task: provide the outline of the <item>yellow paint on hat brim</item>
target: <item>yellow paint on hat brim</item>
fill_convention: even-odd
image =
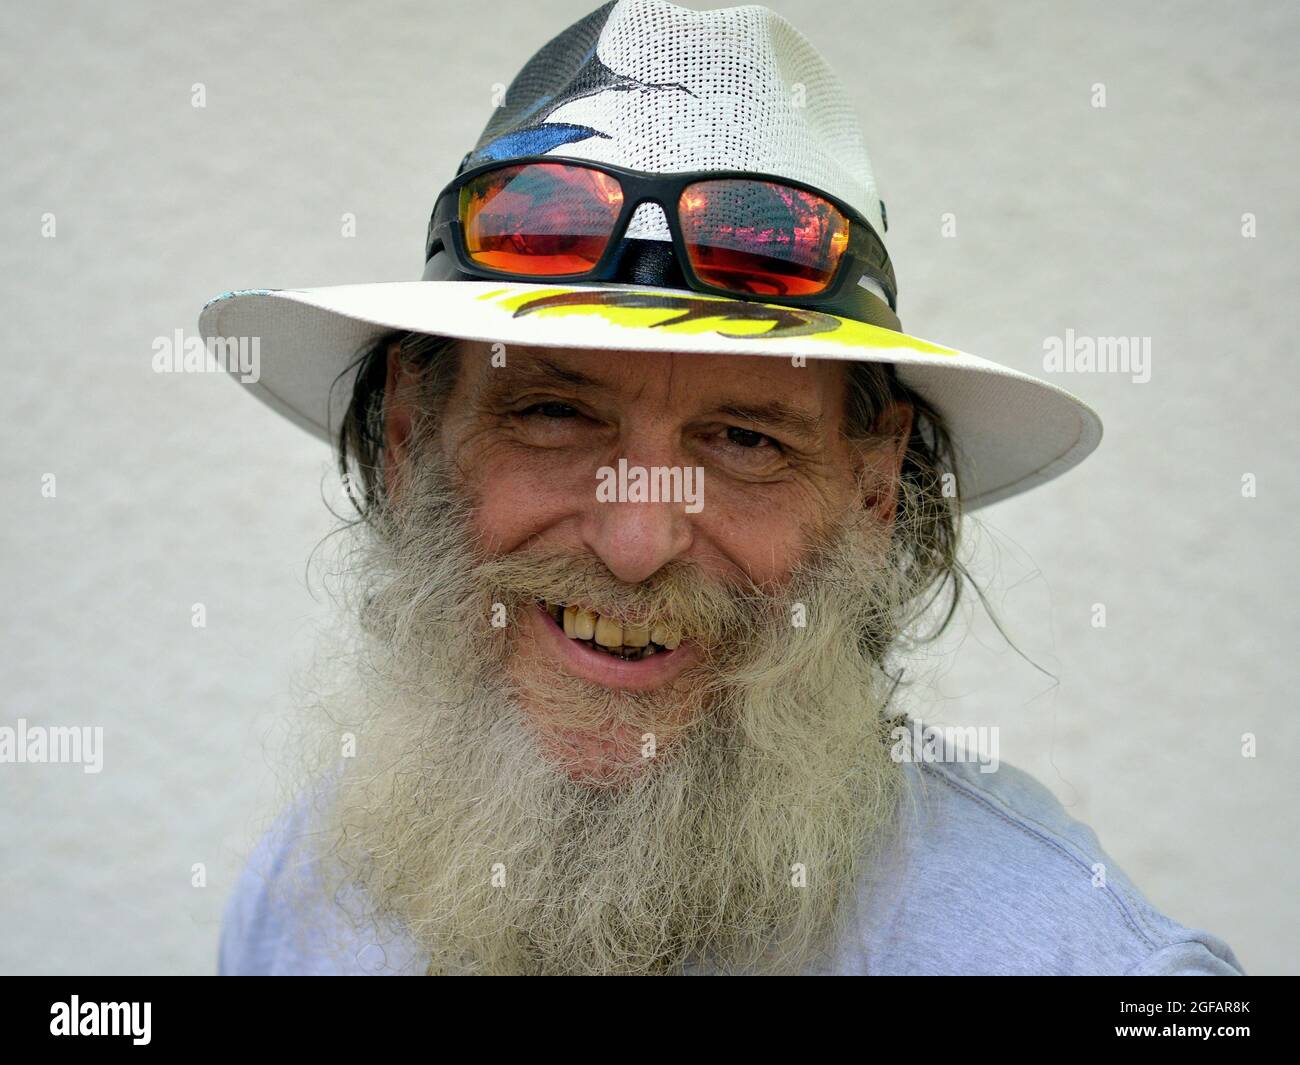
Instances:
[[[844,346],[877,349],[905,349],[924,354],[958,356],[959,351],[888,329],[820,312],[805,312],[809,319],[794,335],[770,319],[735,317],[737,308],[767,308],[775,314],[798,315],[801,309],[691,293],[674,293],[648,289],[644,294],[625,289],[599,290],[557,287],[532,289],[523,293],[502,289],[491,290],[477,297],[515,315],[523,313],[549,319],[575,315],[598,318],[616,326],[682,335],[719,334],[736,340],[769,337],[775,342],[806,338]],[[621,294],[653,296],[661,305],[630,307],[611,302],[598,302],[536,306],[553,297],[608,292],[611,298]],[[701,303],[717,303],[719,314],[698,314]],[[693,307],[698,312],[690,317],[683,314]],[[678,309],[664,304],[681,304]]]

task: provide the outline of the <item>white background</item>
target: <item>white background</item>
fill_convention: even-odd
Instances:
[[[104,727],[105,769],[0,764],[0,971],[210,973],[222,905],[248,845],[273,811],[275,776],[268,753],[329,604],[308,592],[306,559],[332,525],[321,496],[333,497],[325,450],[216,375],[158,376],[150,368],[154,337],[194,333],[201,303],[224,289],[416,279],[431,202],[490,115],[491,90],[594,2],[426,3],[147,3],[6,5],[0,18],[4,166],[0,171],[3,494],[1,722]],[[914,669],[913,706],[931,721],[1000,725],[1003,758],[1034,773],[1084,822],[1159,909],[1226,938],[1250,972],[1297,972],[1296,645],[1297,264],[1296,121],[1300,11],[1293,3],[771,2],[822,49],[858,101],[885,199],[908,331],[1040,373],[1044,338],[1065,333],[1152,337],[1151,382],[1101,375],[1055,378],[1101,411],[1108,431],[1099,452],[1064,479],[981,513],[975,563],[1015,640],[1059,685],[1011,652],[979,613]],[[956,215],[957,238],[939,236],[943,213]],[[339,236],[344,212],[357,215],[355,239]],[[207,628],[190,626],[192,604],[206,605]],[[1242,474],[1257,476],[1258,497],[1242,498]],[[57,498],[41,497],[43,474],[57,475]],[[207,865],[207,887],[191,887],[193,863]],[[57,238],[41,238],[44,213],[57,216]],[[1258,237],[1240,235],[1245,212],[1257,215]],[[206,85],[207,108],[191,107],[193,83]],[[1093,603],[1106,604],[1107,628],[1091,626]],[[1257,736],[1257,758],[1241,757],[1246,732]],[[1092,107],[1094,84],[1105,84],[1106,108]]]

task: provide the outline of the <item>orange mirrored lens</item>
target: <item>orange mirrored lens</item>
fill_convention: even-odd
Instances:
[[[538,163],[496,169],[468,182],[460,191],[460,214],[467,253],[474,263],[512,273],[548,276],[580,274],[592,269],[603,255],[623,203],[623,193],[616,177],[593,169],[562,164]]]
[[[818,294],[831,283],[848,243],[849,222],[833,204],[817,194],[776,183],[747,179],[715,179],[693,183],[682,192],[678,213],[688,256],[697,276],[707,284],[738,293],[772,297],[792,297]]]

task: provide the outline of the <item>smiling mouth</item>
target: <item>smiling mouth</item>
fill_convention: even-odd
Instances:
[[[625,661],[637,661],[659,654],[670,654],[680,645],[681,636],[662,624],[654,623],[644,628],[627,625],[581,607],[539,601],[539,607],[549,615],[562,630],[567,638],[615,658]]]

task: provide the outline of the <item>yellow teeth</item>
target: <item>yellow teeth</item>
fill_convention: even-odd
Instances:
[[[596,620],[594,638],[596,643],[602,646],[611,648],[623,646],[623,626],[602,616]]]
[[[634,657],[645,657],[659,650],[674,650],[680,645],[681,637],[670,631],[664,623],[658,623],[645,627],[626,625],[577,606],[561,607],[543,603],[552,617],[561,623],[566,637],[577,640],[592,641],[603,648]]]

